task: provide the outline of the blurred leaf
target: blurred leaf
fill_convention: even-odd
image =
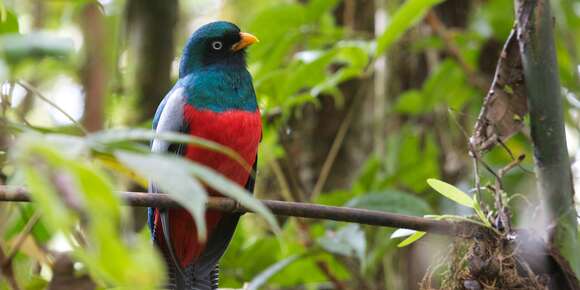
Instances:
[[[353,188],[354,193],[365,193],[371,191],[378,190],[377,186],[381,180],[385,176],[381,176],[382,162],[376,155],[372,155],[366,160],[361,169],[359,175],[355,181]]]
[[[49,142],[53,146],[60,149],[59,153],[67,156],[68,157],[74,158],[86,153],[88,153],[88,149],[86,145],[85,141],[82,137],[62,134],[45,134],[43,138],[45,142]]]
[[[387,175],[380,186],[383,189],[403,185],[415,192],[422,192],[427,188],[426,179],[439,176],[439,170],[440,166],[437,157],[439,153],[439,149],[433,133],[421,131],[421,128],[411,125],[406,125],[400,129],[399,134],[389,140],[389,153],[391,158],[385,162],[385,167],[391,167]]]
[[[55,57],[60,58],[69,56],[73,54],[74,48],[72,40],[68,38],[53,36],[43,33],[29,33],[24,35],[16,34],[8,34],[0,36],[0,52],[4,57],[7,63],[15,64],[26,59],[38,59],[46,57]]]
[[[399,248],[407,246],[415,242],[423,237],[426,233],[427,232],[416,231],[418,232],[416,232],[404,240],[402,241],[397,245]]]
[[[257,290],[261,288],[270,278],[278,273],[286,267],[301,257],[302,256],[294,255],[280,261],[269,267],[254,278],[245,286],[244,290]]]
[[[0,35],[4,34],[17,33],[19,32],[19,25],[17,16],[11,11],[4,8],[2,3],[0,3]]]
[[[338,190],[336,191],[323,193],[317,196],[316,200],[314,202],[318,204],[328,205],[333,206],[341,206],[345,204],[350,200],[352,199],[353,195],[354,194],[350,191],[346,190]]]
[[[421,216],[431,212],[430,206],[422,199],[408,193],[394,190],[386,190],[381,192],[371,193],[356,197],[350,201],[344,206],[351,207],[382,211],[394,213]]]
[[[7,80],[8,78],[9,73],[9,69],[8,69],[7,65],[1,57],[0,60],[0,80]]]
[[[116,129],[98,132],[87,136],[87,140],[91,146],[105,150],[109,149],[102,146],[114,146],[114,149],[118,149],[117,144],[128,141],[150,141],[156,138],[160,140],[166,141],[174,143],[195,145],[208,150],[221,153],[237,161],[249,170],[252,167],[235,151],[228,147],[212,141],[199,137],[186,134],[171,132],[166,132],[158,133],[152,130],[134,128],[130,129]]]
[[[151,154],[147,155],[118,151],[114,154],[122,163],[133,170],[138,174],[148,179],[175,200],[184,206],[193,216],[198,232],[199,237],[202,241],[206,239],[205,210],[207,199],[207,193],[201,183],[190,175],[187,168],[181,159],[168,155]]]
[[[474,202],[472,198],[468,195],[456,187],[443,181],[436,179],[428,179],[427,182],[431,187],[444,196],[449,199],[459,204],[470,208],[474,208]]]
[[[279,258],[281,250],[280,244],[276,238],[270,235],[257,235],[253,232],[247,233],[245,231],[248,227],[246,219],[242,219],[230,245],[224,257],[220,262],[221,270],[223,279],[234,277],[241,277],[241,282],[249,281],[269,266],[276,263]],[[250,263],[247,261],[253,261]]]
[[[150,245],[149,239],[132,239],[132,245],[127,245],[121,237],[121,202],[107,178],[93,164],[81,156],[69,156],[60,152],[53,147],[58,145],[53,135],[23,134],[17,141],[18,149],[12,151],[13,158],[21,163],[26,177],[26,186],[30,191],[43,220],[52,234],[60,233],[73,248],[75,257],[85,265],[96,283],[111,285],[132,285],[139,289],[154,289],[159,285],[164,273],[159,257]],[[83,216],[83,241],[82,246],[71,237],[79,225],[79,216]],[[34,244],[27,241],[21,249],[35,257]],[[127,238],[132,234],[123,233]],[[35,260],[42,260],[38,256]]]
[[[328,266],[328,267],[337,278],[341,280],[346,280],[350,278],[350,269],[346,268],[339,260],[332,255],[326,252],[319,252],[317,254],[300,259],[294,262],[281,271],[281,273],[271,278],[269,284],[274,285],[278,285],[282,288],[299,287],[306,285],[316,285],[325,284],[328,278],[320,269],[317,263],[320,261]]]
[[[184,163],[183,165],[190,173],[194,175],[206,184],[220,193],[237,201],[243,206],[250,209],[264,218],[275,232],[279,232],[280,230],[276,219],[269,209],[263,205],[260,201],[252,197],[251,193],[241,186],[208,167],[192,162],[185,162],[185,160],[180,160]],[[253,171],[251,174],[255,174]]]
[[[349,257],[357,257],[361,263],[364,265],[366,248],[366,238],[364,233],[358,224],[350,224],[335,232],[329,233],[325,236],[318,239],[318,243],[327,251],[333,253]]]
[[[8,227],[5,232],[5,238],[9,239],[20,233],[23,229],[29,220],[33,215],[35,211],[35,205],[28,203],[30,204],[22,204],[18,205],[19,217],[14,220]],[[31,234],[36,241],[43,243],[47,242],[51,236],[48,230],[42,220],[39,220],[31,230]]]
[[[405,91],[399,96],[395,105],[395,110],[399,112],[414,115],[427,114],[432,112],[437,106],[446,105],[456,110],[460,110],[465,103],[473,96],[479,93],[468,85],[465,75],[459,66],[452,59],[446,59],[437,66],[425,82],[420,90],[413,89]]]
[[[25,175],[26,185],[31,195],[31,198],[37,202],[39,210],[48,227],[51,228],[51,232],[62,231],[67,232],[73,222],[73,215],[60,200],[58,193],[52,183],[38,167],[40,165],[35,165],[31,163],[25,164],[23,171]],[[35,148],[43,150],[46,157],[58,158],[58,154],[51,149],[44,147],[46,148]]]
[[[497,40],[503,40],[507,38],[511,30],[514,23],[514,6],[511,1],[495,0],[491,0],[485,2],[478,10],[478,16],[474,19],[486,21],[486,24],[490,26],[492,34]]]
[[[395,106],[395,110],[398,112],[414,115],[416,115],[427,112],[431,111],[432,107],[431,109],[429,102],[425,102],[425,96],[418,90],[408,90],[398,97]]]
[[[333,8],[337,5],[338,1],[339,0],[311,0],[313,1],[308,1],[306,5],[307,5],[306,9],[307,13],[307,19],[313,21],[318,19],[325,13],[332,11]]]
[[[26,290],[45,290],[48,285],[48,281],[38,276],[33,276],[27,282],[25,287],[23,288]]]
[[[427,103],[423,105],[425,112],[432,111],[432,109],[443,102],[447,102],[455,109],[459,110],[464,103],[471,97],[479,92],[472,91],[467,84],[466,78],[462,70],[457,64],[456,62],[450,59],[446,59],[438,65],[434,71],[430,75],[423,85],[422,92],[425,97],[424,102]]]
[[[396,41],[410,28],[415,24],[420,21],[431,7],[443,1],[444,0],[407,0],[395,13],[383,34],[377,39],[377,46],[375,54],[377,56],[382,54]]]

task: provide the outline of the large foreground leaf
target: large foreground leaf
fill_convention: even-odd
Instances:
[[[150,141],[154,139],[158,139],[174,143],[187,144],[193,145],[216,152],[219,152],[235,160],[248,169],[251,167],[239,154],[230,148],[220,144],[200,137],[184,134],[172,132],[166,132],[158,133],[152,130],[144,129],[117,129],[98,132],[88,136],[89,144],[97,148],[118,143],[129,141]]]
[[[193,216],[198,232],[200,239],[205,240],[206,236],[205,215],[204,216],[207,198],[207,192],[199,181],[190,175],[181,160],[176,157],[156,154],[150,154],[146,155],[119,151],[114,154],[121,162],[138,174],[148,179],[175,200],[184,206]]]
[[[272,212],[256,199],[252,197],[250,193],[241,186],[208,167],[171,155],[149,154],[140,154],[124,152],[119,151],[115,154],[120,161],[140,175],[149,179],[160,187],[164,193],[167,193],[191,212],[196,220],[199,216],[202,222],[204,217],[202,213],[205,211],[205,204],[207,200],[207,194],[202,184],[205,184],[226,196],[236,200],[243,206],[255,212],[265,218],[275,231],[280,231]]]
[[[279,228],[275,218],[271,211],[258,200],[252,197],[251,193],[241,186],[208,167],[197,163],[189,162],[185,160],[181,160],[188,169],[190,173],[194,175],[209,186],[226,196],[236,200],[243,206],[262,216],[269,224],[273,228],[275,232],[279,232]],[[251,172],[250,174],[255,174],[255,172]]]

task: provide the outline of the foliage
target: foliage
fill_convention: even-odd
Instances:
[[[325,221],[306,221],[274,217],[240,187],[206,167],[170,156],[149,154],[145,143],[154,137],[208,148],[242,161],[228,148],[194,137],[177,134],[156,136],[141,123],[136,128],[107,130],[86,135],[78,126],[84,113],[85,52],[81,24],[83,8],[95,1],[0,0],[0,81],[8,81],[0,85],[0,181],[30,187],[36,204],[0,204],[0,249],[10,254],[18,237],[30,225],[30,237],[18,249],[13,261],[18,283],[25,289],[46,289],[55,277],[55,258],[64,251],[80,266],[71,274],[80,277],[87,273],[101,288],[153,289],[163,283],[164,271],[158,255],[149,244],[149,233],[140,226],[144,215],[135,218],[129,208],[123,207],[115,191],[144,186],[150,178],[192,212],[203,229],[203,203],[207,195],[204,184],[208,184],[262,214],[259,218],[245,215],[222,263],[222,287],[240,287],[249,282],[249,289],[337,288],[336,281],[344,282],[346,289],[410,289],[402,281],[409,274],[400,261],[419,264],[409,252],[421,249],[424,240],[400,251],[396,248],[420,239],[424,233],[416,232],[401,243],[388,237],[401,237],[405,232]],[[218,1],[181,1],[176,33],[179,49],[196,25],[216,15],[230,19],[259,38],[261,43],[248,50],[249,63],[265,124],[259,158],[259,179],[283,158],[301,160],[312,152],[291,150],[283,140],[292,134],[289,123],[305,123],[307,128],[317,128],[306,115],[306,108],[323,111],[325,105],[343,109],[350,97],[343,88],[361,79],[371,80],[369,87],[385,82],[387,92],[384,119],[374,119],[376,103],[366,104],[359,118],[367,129],[381,121],[383,135],[360,138],[382,140],[371,150],[360,140],[345,141],[366,151],[350,168],[356,177],[345,186],[329,186],[325,193],[312,197],[306,193],[305,200],[324,204],[355,207],[419,216],[457,217],[475,214],[474,221],[490,225],[480,206],[494,201],[487,193],[475,200],[460,189],[472,183],[473,169],[467,151],[467,140],[485,93],[472,83],[471,74],[485,80],[495,64],[496,53],[513,25],[513,2],[503,0],[469,1],[463,23],[446,26],[446,38],[436,33],[423,17],[436,6],[439,13],[451,1],[383,0],[388,23],[381,34],[362,30],[342,19],[347,1],[329,0],[264,0]],[[101,1],[105,34],[109,37],[103,47],[109,80],[104,101],[105,128],[136,127],[133,121],[140,108],[130,82],[140,59],[135,58],[124,38],[125,6],[128,0]],[[578,160],[579,110],[578,56],[580,52],[580,29],[577,2],[553,1],[557,50],[571,151]],[[532,192],[531,158],[527,159],[503,178],[503,186],[510,192]],[[505,142],[513,156],[532,156],[527,134],[520,134]],[[269,179],[256,189],[258,197],[281,198],[275,193],[292,180]],[[495,148],[484,157],[490,169],[497,170],[513,160],[502,148]],[[388,75],[385,80],[376,79],[375,69],[386,56]],[[493,176],[480,169],[482,187],[496,181]],[[532,194],[513,203],[516,208],[534,199]],[[299,177],[316,169],[306,168],[294,174]],[[6,280],[0,279],[0,290],[10,289]],[[66,111],[70,118],[64,117],[54,106]],[[516,219],[527,214],[514,210]],[[30,224],[36,214],[39,222]],[[330,97],[331,105],[321,101]]]
[[[426,217],[434,218],[439,220],[442,219],[455,219],[473,222],[480,224],[488,228],[492,229],[492,226],[488,219],[483,212],[477,199],[477,195],[470,196],[456,187],[443,181],[436,179],[428,179],[427,183],[440,194],[459,205],[461,205],[473,209],[476,214],[479,221],[475,221],[471,219],[466,219],[460,216],[448,215],[426,215]],[[399,243],[397,247],[404,247],[410,245],[424,236],[427,232],[417,231],[412,231],[404,229],[400,229],[394,232],[391,238],[397,238],[408,235],[410,236]]]
[[[113,285],[119,287],[147,289],[156,289],[162,283],[164,272],[159,257],[150,246],[149,238],[144,235],[125,235],[121,232],[123,213],[121,209],[121,201],[113,190],[113,186],[106,174],[86,158],[86,149],[81,147],[80,139],[58,136],[44,136],[33,133],[21,134],[15,145],[18,149],[12,152],[14,160],[19,166],[16,177],[21,176],[38,206],[37,211],[41,215],[43,224],[48,231],[48,239],[61,234],[73,248],[73,254],[87,269],[96,282],[102,286]],[[64,144],[79,146],[73,150],[63,152],[57,149]],[[79,231],[77,223],[78,219],[82,219],[83,231]],[[50,261],[52,257],[48,256],[42,259]]]

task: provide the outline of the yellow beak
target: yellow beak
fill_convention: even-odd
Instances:
[[[248,46],[259,42],[258,38],[251,34],[243,32],[240,32],[240,34],[241,40],[233,45],[231,49],[235,52],[247,47]]]

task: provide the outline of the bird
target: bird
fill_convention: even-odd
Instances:
[[[151,145],[151,152],[175,154],[211,168],[236,183],[253,192],[255,182],[253,173],[256,169],[258,148],[262,135],[262,122],[251,75],[247,69],[246,58],[247,47],[258,42],[257,38],[251,34],[241,31],[235,24],[225,21],[217,21],[203,25],[192,34],[186,43],[179,64],[178,80],[160,103],[153,119],[153,128],[157,133],[166,132],[177,132],[203,138],[231,148],[246,162],[246,166],[222,153],[191,145],[172,143],[154,138]],[[185,209],[179,208],[171,209],[149,208],[148,215],[148,222],[154,244],[159,248],[165,259],[168,271],[167,289],[176,290],[204,290],[217,289],[219,278],[219,268],[218,264],[234,234],[240,215],[209,210],[205,213],[207,233],[207,242],[200,241],[193,218]],[[149,192],[160,192],[154,183],[150,183]],[[208,187],[209,195],[220,195],[220,193]],[[253,170],[249,170],[247,165],[252,165]]]

